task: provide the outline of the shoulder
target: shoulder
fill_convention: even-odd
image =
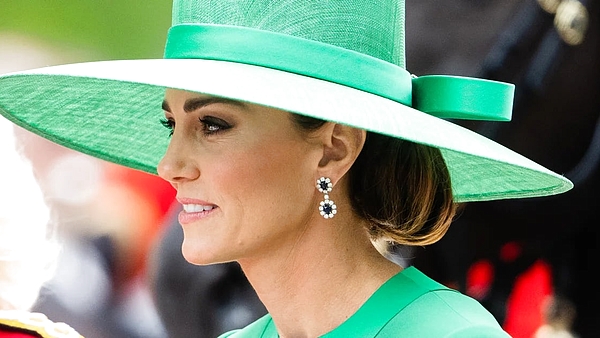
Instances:
[[[506,338],[510,337],[501,327],[493,315],[476,300],[457,291],[444,287],[418,271],[413,270],[410,278],[418,285],[424,288],[423,292],[404,307],[398,310],[396,314],[383,328],[378,336],[385,337],[394,337],[399,332],[406,336],[449,337],[475,337]]]
[[[225,338],[229,337],[232,338],[255,337],[261,337],[270,325],[272,322],[271,315],[267,314],[254,322],[245,327],[241,329],[233,330],[222,334],[217,338]]]
[[[382,331],[412,333],[407,336],[464,337],[491,337],[505,338],[509,337],[489,311],[483,307],[480,303],[473,299],[456,291],[447,289],[431,291],[416,299],[405,308],[400,310],[386,325]]]
[[[84,338],[80,334],[68,325],[64,323],[54,322],[47,318],[44,314],[32,312],[13,310],[0,310],[0,337],[5,337],[8,333],[10,336],[29,337],[56,338]]]

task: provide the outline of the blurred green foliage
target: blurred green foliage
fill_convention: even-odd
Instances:
[[[167,31],[170,26],[172,0],[0,0],[0,33],[20,33],[46,42],[59,48],[64,47],[93,51],[91,61],[103,59],[158,58],[162,57]]]

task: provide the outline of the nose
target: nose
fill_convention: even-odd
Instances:
[[[200,175],[200,171],[191,153],[191,150],[185,147],[185,145],[173,138],[170,143],[165,154],[157,166],[158,175],[165,180],[170,182],[177,189],[177,184],[186,181],[191,181],[197,179]]]

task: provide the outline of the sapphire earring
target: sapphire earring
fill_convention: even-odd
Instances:
[[[326,219],[332,218],[337,212],[337,207],[333,201],[329,199],[328,193],[332,191],[333,185],[330,179],[325,177],[320,177],[316,182],[316,187],[320,192],[324,194],[324,200],[320,202],[319,209],[320,214]]]

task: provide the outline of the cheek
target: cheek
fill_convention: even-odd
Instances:
[[[307,149],[303,149],[296,141],[276,145],[272,142],[234,153],[218,168],[214,168],[216,180],[222,183],[221,187],[222,193],[228,195],[228,200],[239,205],[238,211],[243,212],[244,221],[256,219],[264,220],[269,215],[281,217],[283,212],[292,217],[294,213],[303,211],[302,205],[309,203],[313,192],[312,183],[314,174],[310,169],[310,163],[307,159]]]

